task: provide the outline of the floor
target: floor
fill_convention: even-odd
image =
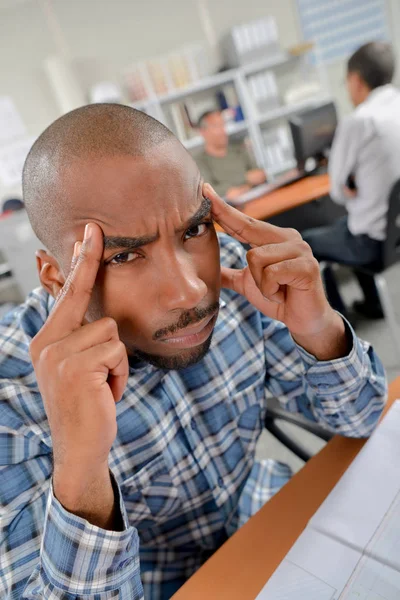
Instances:
[[[400,357],[397,356],[387,324],[383,321],[360,321],[356,331],[360,337],[370,342],[383,362],[389,382],[400,375]],[[265,431],[260,438],[257,455],[261,458],[273,458],[284,462],[290,466],[294,472],[300,469],[304,463],[278,442],[272,435]],[[400,263],[388,270],[386,278],[398,318],[400,336]],[[342,281],[341,288],[346,303],[350,305],[355,300],[361,298],[359,288],[349,272],[341,271],[341,277]],[[316,437],[293,426],[285,425],[286,430],[314,452],[318,451],[324,444]]]

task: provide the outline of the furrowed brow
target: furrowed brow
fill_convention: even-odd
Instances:
[[[104,250],[113,249],[119,249],[134,250],[140,247],[150,244],[158,239],[158,235],[154,235],[150,236],[127,237],[113,236],[104,236]]]
[[[134,250],[138,248],[152,243],[158,239],[158,234],[150,236],[124,237],[120,236],[104,236],[104,249],[107,250],[117,249]],[[203,198],[201,205],[194,215],[193,214],[179,231],[182,231],[198,225],[202,220],[210,214],[211,210],[211,201],[207,198]]]

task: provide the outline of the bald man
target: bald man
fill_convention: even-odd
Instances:
[[[350,326],[327,304],[315,259],[298,233],[253,220],[225,204],[202,179],[192,157],[163,125],[143,113],[117,105],[94,105],[71,112],[52,124],[36,141],[26,161],[23,176],[24,201],[33,227],[46,248],[38,253],[37,262],[42,286],[0,324],[0,502],[1,506],[0,593],[1,599],[85,599],[156,600],[170,598],[195,570],[291,476],[289,468],[271,460],[255,461],[255,451],[270,396],[276,396],[287,410],[297,412],[335,432],[350,436],[369,436],[383,409],[387,385],[381,364],[370,345],[357,339]],[[218,222],[229,235],[217,237],[213,223]],[[252,246],[247,255],[236,239]]]

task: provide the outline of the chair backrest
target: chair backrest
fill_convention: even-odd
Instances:
[[[40,284],[36,266],[35,250],[43,248],[43,244],[37,239],[32,229],[25,210],[22,210],[11,214],[6,218],[0,222],[0,248],[4,252],[7,262],[24,297]]]
[[[400,260],[400,180],[398,180],[393,187],[389,197],[389,204],[387,218],[386,239],[384,243],[382,261],[384,270]]]

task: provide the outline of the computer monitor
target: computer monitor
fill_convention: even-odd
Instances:
[[[327,151],[331,147],[337,123],[337,113],[334,103],[330,102],[317,108],[308,110],[292,117],[289,121],[294,144],[295,156],[299,170],[304,172],[307,159],[312,158],[316,159],[318,164]]]

